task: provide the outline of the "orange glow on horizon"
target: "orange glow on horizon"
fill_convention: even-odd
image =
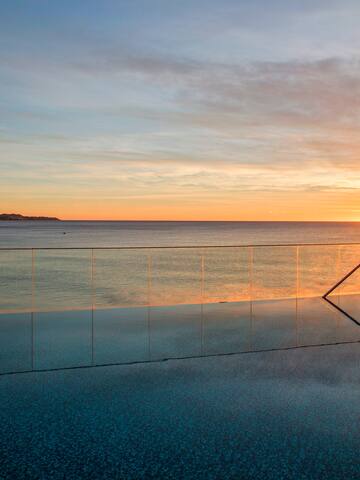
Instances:
[[[41,199],[26,199],[19,198],[15,200],[2,201],[2,213],[19,213],[25,215],[48,216],[55,216],[63,220],[120,220],[197,221],[335,221],[360,221],[360,192],[335,192],[326,193],[312,192],[308,193],[298,192],[262,192],[257,194],[248,192],[230,196],[223,195],[218,198],[208,198],[194,197],[185,199],[181,198],[162,198],[118,200],[109,199],[102,201],[97,199],[81,198],[72,199],[68,198],[62,200],[50,198],[45,200]]]

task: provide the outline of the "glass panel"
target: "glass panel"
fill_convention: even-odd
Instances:
[[[28,370],[35,363],[36,368],[51,368],[108,363],[123,363],[153,359],[227,353],[273,348],[285,348],[293,346],[359,341],[360,329],[350,317],[360,322],[360,268],[331,294],[330,298],[348,317],[320,297],[360,262],[360,245],[311,245],[299,247],[260,247],[145,249],[54,250],[0,251],[0,371]],[[24,314],[34,308],[44,313]]]
[[[340,265],[338,277],[338,281],[349,273],[360,264],[360,250],[359,246],[355,245],[356,246],[350,245],[352,246],[343,246],[339,247],[339,251],[338,256]],[[333,295],[351,295],[360,293],[360,267],[349,277],[342,283],[340,288],[336,289],[333,293]]]
[[[148,307],[143,308],[127,308],[100,310],[94,310],[94,360],[95,364],[113,363],[124,363],[144,361],[149,360],[149,334]]]
[[[201,261],[202,257],[201,252],[197,249],[165,249],[163,250],[153,250],[151,261],[151,288],[150,299],[151,305],[165,305],[188,304],[200,303],[202,299],[202,286]]]
[[[82,311],[44,312],[34,314],[34,369],[40,369],[65,368],[92,365],[92,311]]]
[[[250,277],[249,264],[249,249],[245,247],[243,248],[223,248],[205,249],[204,254],[204,303],[223,302],[232,302],[250,299],[250,286],[249,281]]]
[[[138,306],[148,305],[148,275],[149,253],[145,250],[103,250],[94,250],[94,304],[96,308]]]
[[[297,291],[297,251],[296,247],[255,247],[253,250],[252,285],[252,300],[273,299],[282,299],[296,297]]]
[[[175,307],[151,307],[150,312],[150,356],[151,360],[201,355],[201,305],[180,305]]]
[[[312,297],[324,295],[342,276],[341,271],[340,250],[338,246],[303,246],[299,248],[299,297]]]
[[[30,310],[32,306],[32,250],[23,250],[0,250],[0,311],[13,311]]]
[[[287,348],[297,346],[297,334],[296,299],[283,300],[261,301],[252,303],[252,349],[257,350],[279,348]]]
[[[340,288],[335,290],[331,295],[342,295],[340,296],[349,295],[358,295],[360,292],[360,268],[355,272],[347,279],[341,284]]]
[[[32,313],[28,313],[8,314],[0,314],[0,373],[32,370]]]
[[[347,290],[347,285],[342,285],[336,290],[338,294],[333,294],[328,297],[331,302],[340,308],[343,313],[342,317],[348,316],[348,322],[353,319],[355,322],[349,322],[354,324],[358,323],[360,325],[360,300],[360,295],[355,293],[351,293],[351,285],[349,294]],[[360,326],[357,326],[359,331],[360,330]],[[360,279],[360,272],[359,274],[359,281]]]
[[[91,308],[92,303],[91,286],[91,250],[40,250],[36,250],[35,261],[35,304],[36,310],[54,311],[61,310]]]
[[[337,326],[339,318],[339,312],[330,306],[326,301],[321,298],[307,298],[298,300],[298,314],[299,336],[299,345],[317,345],[333,343],[337,341]]]
[[[337,334],[337,338],[339,342],[348,341],[353,342],[360,341],[360,294],[352,294],[348,295],[346,294],[338,297],[338,299],[331,297],[331,301],[338,305],[345,312],[356,321],[352,321],[350,318],[343,314],[338,313]]]
[[[203,305],[203,352],[206,354],[215,354],[232,353],[251,350],[251,333],[250,310],[250,302],[238,302],[240,303],[212,304]]]

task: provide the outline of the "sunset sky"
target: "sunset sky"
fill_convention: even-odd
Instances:
[[[0,212],[58,216],[65,219],[278,220],[360,220],[360,2],[356,0],[216,0],[132,0],[104,1],[84,0],[35,1],[0,0]]]

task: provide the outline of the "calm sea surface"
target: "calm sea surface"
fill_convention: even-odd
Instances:
[[[51,310],[96,307],[195,304],[279,298],[309,297],[323,294],[359,262],[360,244],[343,246],[330,245],[293,247],[263,246],[251,249],[240,245],[335,243],[360,242],[360,223],[209,222],[1,222],[0,227],[0,247],[55,247],[55,250],[0,250],[0,309],[7,310],[22,309]],[[132,249],[62,249],[62,247],[119,247],[146,246],[208,246],[208,248]],[[357,276],[347,283],[347,293],[358,293],[360,283]],[[237,246],[233,248],[212,248],[220,245]]]
[[[276,243],[274,244],[293,243],[317,243],[360,242],[360,222],[356,223],[284,222],[131,222],[121,221],[117,222],[81,221],[69,222],[0,222],[0,247],[79,247],[132,246],[233,245]]]

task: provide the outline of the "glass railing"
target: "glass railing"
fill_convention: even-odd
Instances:
[[[0,249],[0,312],[44,312],[72,310],[122,308],[152,306],[189,305],[279,299],[305,298],[321,296],[360,261],[360,244],[332,244],[322,245],[312,244],[308,245],[278,245],[202,247],[68,248]],[[360,293],[360,270],[331,295],[342,296]]]
[[[329,303],[321,297],[359,264],[360,244],[336,245],[241,246],[233,247],[46,249],[0,249],[0,374],[40,370],[114,364],[250,352],[266,350],[360,342],[360,267],[331,293]]]

